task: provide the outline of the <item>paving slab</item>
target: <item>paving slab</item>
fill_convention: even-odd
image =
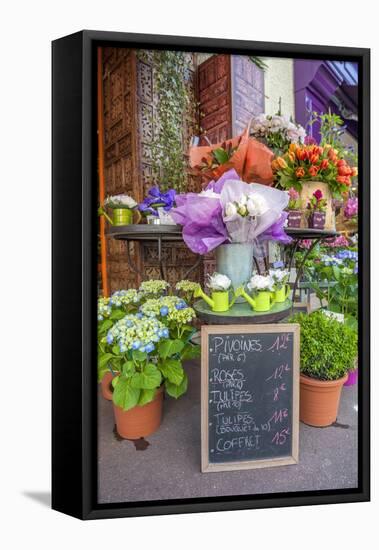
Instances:
[[[147,438],[149,445],[143,450],[137,450],[133,442],[115,437],[112,403],[104,400],[99,390],[98,403],[98,463],[99,467],[98,488],[99,503],[110,503],[256,494],[264,494],[313,490],[329,490],[358,487],[358,477],[357,386],[343,387],[337,425],[325,428],[313,428],[300,423],[299,465],[229,472],[200,473],[200,361],[193,361],[185,364],[189,379],[188,393],[177,400],[167,397],[164,402],[164,413],[162,425],[158,431]]]

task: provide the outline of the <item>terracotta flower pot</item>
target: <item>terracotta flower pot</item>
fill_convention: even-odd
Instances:
[[[288,218],[287,216],[288,223],[287,227],[290,228],[300,228],[302,217],[302,211],[300,210],[289,210],[288,213]]]
[[[163,403],[163,385],[157,390],[154,400],[144,406],[137,406],[124,412],[121,408],[113,405],[117,431],[120,436],[126,439],[138,439],[152,434],[158,429],[161,423]]]
[[[101,381],[101,386],[102,396],[107,400],[112,400],[112,388],[111,383],[114,376],[109,370],[103,377]]]
[[[325,427],[330,425],[336,421],[338,412],[341,392],[342,388],[348,377],[347,373],[344,377],[334,381],[320,381],[300,374],[300,420],[306,424],[317,427]]]
[[[317,211],[313,211],[310,215],[308,220],[308,224],[310,228],[318,229],[322,230],[325,228],[325,224],[326,216],[325,212]]]

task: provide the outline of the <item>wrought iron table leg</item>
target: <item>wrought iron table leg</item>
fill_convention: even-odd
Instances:
[[[300,265],[299,266],[296,277],[293,289],[292,299],[292,303],[294,303],[295,299],[295,295],[297,288],[298,283],[303,273],[304,266],[307,259],[314,247],[318,244],[321,239],[322,241],[322,236],[321,238],[315,239],[312,243],[310,247],[305,254]]]
[[[163,270],[162,251],[162,242],[161,237],[158,237],[158,258],[160,273],[161,279],[165,279],[164,268]]]
[[[199,255],[198,256],[195,263],[187,270],[183,276],[183,279],[186,279],[191,272],[197,268],[200,264],[202,257],[203,256]]]
[[[126,241],[127,261],[129,266],[132,270],[133,271],[142,277],[142,273],[141,270],[139,270],[133,262],[131,256],[130,250],[130,246],[131,242],[128,240],[126,240]]]
[[[290,272],[292,268],[294,257],[299,244],[299,240],[296,240],[291,248],[292,248],[291,251],[290,259],[288,267],[288,271]]]

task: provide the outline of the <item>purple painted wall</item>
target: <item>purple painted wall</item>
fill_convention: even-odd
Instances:
[[[295,94],[295,109],[296,121],[304,126],[309,134],[317,140],[319,139],[318,125],[308,126],[312,111],[323,113],[327,112],[329,108],[344,119],[348,130],[353,136],[357,138],[357,128],[358,96],[357,92],[358,82],[358,69],[357,64],[349,62],[307,60],[295,59],[294,64]]]

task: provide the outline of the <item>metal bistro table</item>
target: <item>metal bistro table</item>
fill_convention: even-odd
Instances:
[[[312,242],[309,248],[305,250],[302,260],[297,269],[296,278],[293,286],[292,301],[294,304],[295,294],[304,271],[304,266],[307,259],[314,248],[320,241],[327,239],[333,238],[339,235],[339,232],[332,230],[322,230],[307,228],[286,228],[285,230],[287,234],[293,238],[293,242],[289,245],[291,248],[288,270],[291,271],[293,264],[295,254],[299,247],[300,242],[304,240],[311,240]]]
[[[157,243],[158,251],[158,260],[161,277],[165,278],[164,268],[162,256],[162,243],[177,242],[183,242],[182,233],[182,227],[179,225],[160,225],[138,224],[131,224],[123,226],[114,226],[110,227],[108,234],[112,237],[118,240],[122,240],[126,242],[127,259],[129,265],[132,270],[142,276],[142,273],[132,261],[130,248],[131,242],[140,241],[148,241]],[[292,237],[291,249],[288,270],[292,269],[295,254],[302,240],[312,240],[312,244],[305,252],[301,263],[297,270],[296,278],[293,288],[292,302],[294,301],[295,295],[298,285],[303,273],[305,262],[315,246],[322,240],[337,237],[339,233],[332,230],[322,230],[303,228],[285,228],[286,233]],[[199,266],[202,256],[198,255],[195,263],[188,269],[182,278],[185,278],[195,269]]]
[[[158,250],[158,260],[161,278],[165,279],[164,267],[162,256],[162,243],[179,242],[184,242],[182,236],[182,227],[179,225],[167,225],[131,224],[123,226],[113,226],[109,228],[108,235],[116,239],[125,241],[126,245],[127,259],[129,267],[136,273],[143,276],[142,273],[132,261],[130,248],[132,242],[156,242]],[[202,256],[198,255],[194,264],[188,269],[182,278],[187,278],[189,274],[199,266]]]

